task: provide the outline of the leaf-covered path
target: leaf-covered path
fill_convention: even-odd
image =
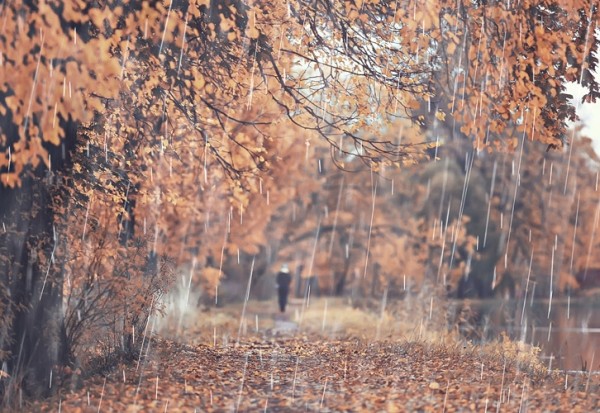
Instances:
[[[584,374],[564,376],[522,370],[514,360],[494,355],[472,346],[433,344],[412,341],[367,341],[353,338],[339,339],[298,333],[285,335],[246,337],[238,343],[234,341],[224,345],[187,345],[159,338],[152,341],[145,361],[117,368],[105,378],[97,377],[89,381],[80,389],[34,407],[38,411],[86,412],[271,411],[370,411],[523,411],[598,411],[600,406],[598,378]]]

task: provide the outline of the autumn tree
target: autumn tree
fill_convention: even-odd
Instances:
[[[474,277],[465,288],[478,295],[489,296],[506,271],[507,263],[497,269],[496,264],[510,257],[524,263],[528,254],[516,249],[515,233],[529,227],[516,217],[530,206],[523,199],[521,183],[537,175],[526,158],[538,153],[541,148],[530,141],[544,143],[547,149],[562,148],[573,134],[567,128],[568,122],[576,119],[575,108],[567,91],[568,82],[578,82],[588,90],[582,99],[591,103],[599,97],[599,85],[593,74],[597,67],[598,38],[594,33],[598,12],[598,4],[582,2],[510,2],[435,3],[425,10],[414,9],[412,28],[415,32],[429,33],[432,40],[429,44],[414,45],[414,49],[435,49],[437,58],[432,77],[433,86],[430,98],[421,102],[415,114],[426,126],[431,138],[455,146],[454,150],[438,151],[450,166],[427,177],[429,182],[442,181],[453,175],[463,181],[455,185],[457,195],[447,191],[439,192],[437,220],[443,220],[443,210],[470,216],[469,232],[478,238],[479,259],[472,261],[471,271]],[[481,194],[472,180],[486,181],[488,190],[496,193]],[[480,152],[496,148],[508,153],[504,155],[486,155]],[[474,211],[470,205],[488,203],[487,211]],[[531,191],[539,187],[539,181],[531,181]]]
[[[579,82],[588,92],[581,99],[593,103],[600,95],[600,88],[593,74],[598,64],[597,52],[599,40],[594,31],[599,12],[597,4],[585,2],[529,1],[512,3],[492,2],[457,3],[452,5],[441,4],[422,13],[422,26],[426,31],[429,26],[441,56],[433,77],[436,86],[429,108],[452,115],[450,133],[452,137],[466,136],[480,149],[488,145],[516,149],[523,136],[558,148],[568,141],[567,122],[576,119],[575,108],[569,101],[567,86],[569,82]]]
[[[548,297],[551,290],[555,295],[580,288],[574,276],[586,268],[594,268],[597,244],[594,230],[597,226],[597,192],[598,160],[590,139],[580,136],[574,129],[572,143],[564,149],[547,152],[537,143],[525,139],[516,152],[471,152],[469,142],[439,147],[440,161],[423,165],[419,172],[417,182],[432,188],[422,211],[430,225],[435,226],[439,215],[452,219],[462,214],[470,219],[466,225],[467,233],[476,238],[476,257],[463,252],[455,263],[469,261],[469,272],[455,273],[450,280],[453,290],[460,296],[473,296],[488,297],[500,292],[513,297],[526,292]]]
[[[594,236],[597,226],[598,180],[598,158],[589,139],[581,136],[574,130],[570,146],[559,152],[542,152],[526,147],[521,152],[521,167],[518,162],[514,171],[508,168],[499,175],[497,184],[504,185],[510,182],[509,204],[502,211],[507,224],[503,230],[506,235],[502,258],[498,264],[498,282],[504,274],[513,279],[518,294],[532,293],[535,285],[535,294],[546,297],[574,292],[580,288],[576,275],[587,268],[595,268],[597,264],[593,258],[597,255],[597,243]]]

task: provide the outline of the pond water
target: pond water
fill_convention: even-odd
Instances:
[[[499,337],[502,332],[506,332],[512,339],[519,340],[540,347],[542,358],[550,368],[572,371],[591,371],[600,374],[600,299],[570,298],[550,301],[543,300],[528,302],[523,307],[523,302],[513,300],[467,301],[456,304],[458,319],[462,309],[462,314],[471,314],[471,324],[468,328],[475,328],[478,336],[472,338],[487,340]],[[464,322],[461,331],[466,332]]]

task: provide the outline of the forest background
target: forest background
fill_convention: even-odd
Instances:
[[[0,327],[1,390],[7,400],[19,394],[38,396],[51,392],[52,377],[87,363],[100,347],[106,353],[134,351],[151,315],[161,310],[161,297],[178,281],[202,290],[204,304],[228,300],[227,293],[242,299],[249,272],[254,275],[252,292],[261,295],[261,282],[284,262],[290,263],[302,295],[309,278],[322,294],[400,298],[429,288],[441,295],[484,298],[499,294],[515,297],[572,295],[598,286],[600,273],[598,159],[590,140],[570,126],[578,118],[566,86],[575,81],[587,90],[581,101],[594,102],[600,94],[596,77],[598,3],[582,1],[477,2],[349,0],[239,1],[175,1],[3,2],[0,11],[3,28],[0,37]]]

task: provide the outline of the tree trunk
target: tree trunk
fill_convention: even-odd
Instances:
[[[53,393],[60,366],[64,365],[70,357],[62,304],[63,283],[61,266],[54,262],[56,258],[54,254],[59,235],[54,226],[55,211],[53,197],[63,196],[58,185],[53,181],[57,175],[49,171],[43,165],[32,171],[22,172],[20,188],[9,189],[0,184],[0,299],[4,300],[0,308],[0,356],[11,379],[0,384],[0,393],[4,405],[10,405],[16,396],[42,397]],[[65,131],[65,138],[60,146],[45,145],[53,166],[53,171],[69,171],[72,164],[71,158],[77,141],[78,124],[70,119],[59,119],[59,127]],[[12,125],[4,119],[0,119],[0,125],[12,133],[16,133]]]
[[[0,188],[0,223],[3,233],[0,239],[0,247],[3,253],[0,269],[2,287],[7,290],[12,304],[5,309],[12,318],[12,323],[2,337],[2,347],[10,352],[7,362],[8,372],[12,379],[5,391],[5,402],[9,403],[15,389],[22,388],[27,396],[39,397],[52,393],[52,376],[56,377],[57,372],[55,367],[66,361],[62,309],[62,276],[52,268],[53,250],[56,240],[53,234],[53,214],[49,179],[35,175],[30,178],[23,178],[21,187],[16,189]]]
[[[336,273],[337,281],[336,279],[335,288],[335,295],[340,296],[342,296],[344,293],[347,278],[350,267],[350,261],[349,259],[345,259],[343,271],[341,272]]]

